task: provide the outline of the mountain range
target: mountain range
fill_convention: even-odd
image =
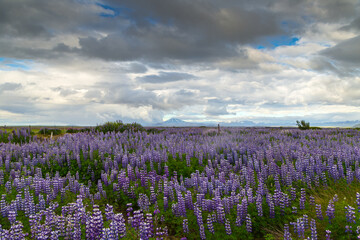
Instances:
[[[182,120],[178,118],[172,118],[170,119],[156,124],[153,126],[174,127],[193,127],[197,126],[216,127],[218,123],[222,126],[227,127],[258,127],[267,126],[265,127],[274,126],[287,126],[296,127],[296,122],[289,122],[285,121],[268,123],[262,122],[245,121],[227,122],[190,122]],[[318,122],[310,123],[311,126],[328,127],[360,127],[360,121],[340,121],[338,122]]]

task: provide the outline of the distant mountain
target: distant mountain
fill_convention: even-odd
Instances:
[[[160,123],[157,123],[156,126],[173,127],[187,127],[204,126],[208,126],[208,127],[212,126],[216,126],[217,125],[213,123],[201,122],[190,122],[184,121],[180,119],[176,118],[172,118],[168,120]]]
[[[220,126],[229,127],[247,127],[260,126],[264,126],[264,124],[263,123],[259,124],[256,123],[251,121],[240,121],[236,122],[220,122]]]
[[[220,122],[220,127],[270,127],[283,126],[296,127],[295,122],[290,122],[285,120],[281,121],[268,123],[262,122],[255,122],[247,120],[242,121],[230,122]],[[212,122],[189,122],[176,118],[172,118],[168,120],[154,125],[152,126],[175,127],[194,127],[201,126],[212,127],[216,127],[218,123]],[[327,127],[360,127],[360,121],[350,121],[328,122],[310,122],[310,126]]]
[[[187,122],[177,118],[172,118],[168,120],[163,122],[163,124],[169,125],[167,124],[173,124],[178,125],[178,124],[182,125],[187,123]]]
[[[187,122],[177,118],[172,118],[168,120],[160,123],[157,123],[156,126],[175,127],[179,127],[192,126],[192,123]]]
[[[346,121],[330,122],[321,122],[312,124],[310,121],[310,124],[312,126],[320,126],[337,127],[355,127],[356,125],[360,125],[360,121],[356,120],[357,121]]]

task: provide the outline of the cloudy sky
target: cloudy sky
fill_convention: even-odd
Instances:
[[[285,119],[305,119],[311,121],[343,121],[360,120],[360,1],[354,0],[137,0],[0,0],[0,125],[30,124],[71,125],[95,125],[105,121],[121,119],[126,122],[155,123],[174,117],[189,121],[212,121],[217,122],[246,121],[275,123]]]

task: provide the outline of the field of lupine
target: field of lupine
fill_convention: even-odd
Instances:
[[[307,130],[271,128],[223,128],[221,132],[207,128],[167,128],[149,131],[99,132],[94,131],[66,134],[57,138],[38,138],[25,129],[10,132],[0,131],[0,239],[243,239],[356,239],[359,234],[360,200],[360,131],[353,129],[335,129]]]

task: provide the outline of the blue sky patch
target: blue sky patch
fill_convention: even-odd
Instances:
[[[120,13],[120,9],[115,8],[108,5],[103,4],[99,3],[96,3],[96,5],[101,7],[105,10],[112,11],[111,15],[110,13],[100,13],[99,15],[103,17],[106,17],[113,18],[119,15]]]
[[[23,60],[8,58],[0,58],[0,70],[3,71],[23,70],[27,71],[31,69],[31,66],[30,66],[32,62],[31,60]]]
[[[262,42],[262,44],[256,45],[255,48],[258,49],[262,49],[269,48],[273,49],[280,46],[292,46],[296,45],[299,40],[299,38],[298,37],[294,37],[283,35],[280,36],[270,37],[265,38]]]

